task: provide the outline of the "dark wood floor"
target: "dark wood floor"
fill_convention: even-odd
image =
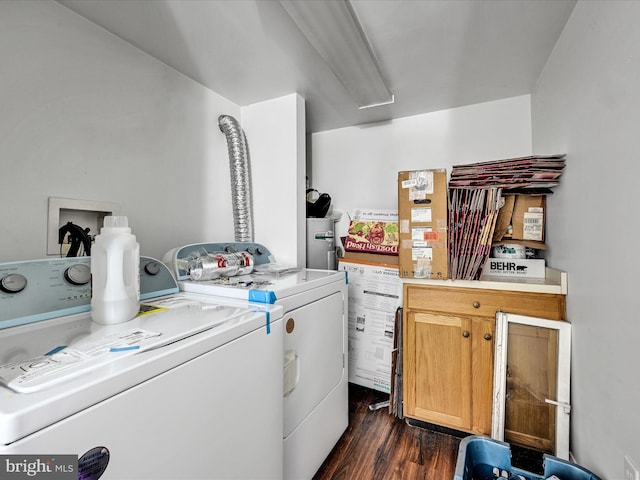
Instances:
[[[389,415],[388,408],[371,411],[368,406],[388,399],[389,396],[373,390],[350,384],[350,424],[332,452],[315,475],[313,480],[397,480],[406,479],[453,480],[459,444],[461,439],[455,436],[409,425],[404,421]]]
[[[435,429],[409,425],[405,420],[400,420],[389,414],[388,408],[371,411],[369,406],[389,399],[389,395],[349,383],[350,417],[350,425],[312,480],[453,480],[460,442],[464,435],[460,432],[442,432]],[[511,446],[512,465],[533,473],[542,474],[542,453]]]

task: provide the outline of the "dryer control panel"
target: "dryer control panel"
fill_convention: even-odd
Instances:
[[[224,243],[203,243],[186,245],[181,247],[174,248],[165,254],[163,261],[169,268],[177,280],[184,280],[189,279],[186,269],[188,260],[194,255],[198,255],[204,252],[211,254],[216,253],[227,253],[246,252],[252,255],[256,266],[275,263],[275,260],[268,248],[261,244],[252,242],[226,242]]]
[[[0,329],[83,312],[90,310],[91,294],[91,257],[64,257],[17,262],[0,263]],[[149,257],[140,257],[140,296],[142,300],[178,292],[178,287],[167,267],[159,261]]]

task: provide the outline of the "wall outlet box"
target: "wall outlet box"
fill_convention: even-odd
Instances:
[[[640,480],[640,470],[636,466],[632,460],[625,454],[624,461],[624,480]]]
[[[119,215],[121,208],[118,203],[84,200],[71,199],[56,197],[49,197],[48,204],[47,247],[47,255],[58,255],[65,254],[64,249],[58,242],[59,229],[68,222],[72,222],[82,228],[89,228],[92,236],[97,235],[103,224],[104,217],[110,215]]]

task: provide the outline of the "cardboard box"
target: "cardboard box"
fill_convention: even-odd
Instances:
[[[514,278],[545,278],[546,274],[546,264],[544,259],[516,259],[496,258],[490,257],[485,264],[481,278],[489,276],[494,276]]]
[[[396,255],[383,255],[379,254],[367,253],[353,252],[345,251],[344,256],[340,261],[353,261],[371,264],[376,265],[385,265],[398,267],[399,263],[399,257]]]
[[[398,226],[397,222],[375,221],[351,220],[347,236],[344,245],[346,251],[394,255],[398,255]]]
[[[494,242],[505,240],[522,240],[544,242],[545,214],[546,195],[528,195],[520,194],[518,195],[505,195],[505,204],[500,209],[497,220],[493,238]]]
[[[341,259],[339,263],[339,270],[347,272],[349,297],[348,326],[349,360],[348,381],[363,386],[387,393],[391,392],[392,355],[394,344],[394,330],[396,309],[402,305],[402,283],[398,275],[398,267],[375,265]]]
[[[351,261],[375,265],[386,265],[394,267],[397,267],[399,263],[399,259],[397,255],[385,255],[372,253],[352,252],[342,249],[342,256],[338,259],[341,261]],[[346,237],[340,237],[341,244],[344,245],[346,241]]]
[[[445,169],[430,170],[403,171],[398,173],[399,234],[399,255],[400,277],[405,278],[448,279],[448,256],[447,233],[448,207],[447,174]]]

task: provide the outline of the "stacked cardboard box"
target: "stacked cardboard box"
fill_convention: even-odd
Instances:
[[[501,200],[500,189],[495,188],[479,189],[463,189],[455,188],[450,190],[449,207],[449,249],[450,275],[452,279],[469,280],[477,280],[481,273],[482,268],[490,254],[492,238]]]
[[[445,169],[429,170],[402,171],[398,173],[399,241],[399,275],[403,278],[448,279],[448,260],[447,229],[448,213],[447,174]]]
[[[452,170],[449,187],[453,189],[499,189],[506,203],[500,207],[494,228],[491,246],[525,246],[539,252],[544,250],[545,208],[546,194],[551,193],[551,189],[559,185],[560,178],[565,167],[565,154],[536,155],[454,166]],[[517,277],[544,277],[544,259],[527,255],[526,258],[505,258],[487,257],[482,276],[491,275]]]

